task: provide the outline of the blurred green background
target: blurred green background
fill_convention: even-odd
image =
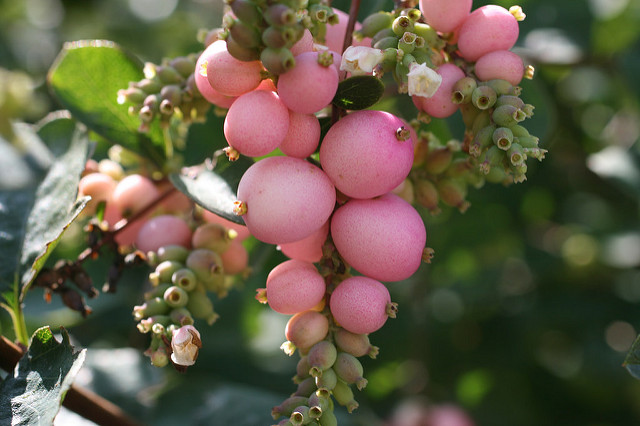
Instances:
[[[519,2],[527,15],[515,50],[537,69],[535,80],[522,82],[524,101],[536,105],[535,115],[526,125],[550,153],[542,163],[530,162],[527,182],[509,187],[490,185],[470,193],[471,208],[463,215],[450,208],[435,218],[424,212],[429,244],[437,256],[408,281],[389,285],[393,300],[400,304],[400,315],[370,337],[381,350],[378,360],[363,360],[369,386],[355,397],[362,405],[353,416],[340,412],[341,425],[420,425],[425,423],[400,423],[401,413],[450,402],[463,408],[477,425],[640,425],[640,384],[620,366],[640,328],[640,171],[638,140],[640,133],[640,0],[540,0]],[[254,243],[250,254],[254,272],[240,289],[215,305],[222,318],[210,328],[201,327],[204,345],[197,364],[185,374],[154,369],[142,355],[148,337],[138,334],[130,311],[141,300],[146,270],[128,271],[116,295],[104,294],[90,304],[95,312],[86,320],[62,307],[58,300],[45,304],[40,290],[34,289],[25,306],[30,331],[43,324],[67,326],[77,345],[89,348],[87,364],[76,380],[106,397],[146,424],[270,425],[270,409],[295,389],[290,380],[298,357],[289,358],[279,350],[287,318],[254,301],[255,288],[263,287],[267,273],[285,257],[270,246]],[[195,36],[199,29],[219,26],[222,8],[220,0],[25,0],[21,2],[0,0],[0,67],[27,72],[34,80],[44,103],[31,121],[58,107],[45,89],[45,74],[65,40],[110,39],[122,45],[144,60],[153,62],[202,49]],[[221,119],[211,116],[207,125],[194,125],[189,141],[211,139],[212,148],[221,143]],[[364,0],[360,18],[375,10],[391,10],[392,1]],[[104,282],[108,259],[95,262],[90,269],[95,283]],[[58,424],[82,424],[82,420],[62,412]],[[453,137],[462,137],[459,119],[448,120]],[[3,333],[11,335],[9,317],[3,311],[0,316]],[[350,2],[334,0],[333,5],[346,11]],[[517,3],[498,0],[505,8]],[[489,3],[474,0],[474,7]]]

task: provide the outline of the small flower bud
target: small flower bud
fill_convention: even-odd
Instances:
[[[194,364],[197,358],[199,350],[202,346],[202,343],[200,339],[200,333],[191,325],[187,325],[173,331],[171,345],[173,352],[171,355],[171,359],[176,365],[189,366]]]
[[[151,355],[151,363],[156,367],[162,368],[163,367],[167,365],[168,363],[169,358],[165,349],[163,348],[159,348],[158,350],[154,351]]]

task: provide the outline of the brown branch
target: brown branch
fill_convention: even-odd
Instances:
[[[107,426],[135,426],[139,424],[128,416],[123,410],[111,402],[88,390],[75,385],[72,385],[67,392],[62,405],[87,419],[92,421],[97,424]],[[0,368],[6,371],[11,372],[15,367],[20,359],[24,355],[22,349],[9,340],[5,336],[0,336]]]

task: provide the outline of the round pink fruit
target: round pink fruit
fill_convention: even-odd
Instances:
[[[325,136],[320,149],[320,161],[323,168],[337,188],[347,196],[361,199],[375,197],[390,191],[402,182],[408,174],[413,164],[413,148],[410,138],[404,140],[398,137],[398,130],[405,125],[401,119],[387,112],[370,110],[362,110],[350,114],[333,125]]]
[[[276,93],[264,90],[257,90],[239,96],[229,109],[224,122],[224,134],[230,146],[234,148],[243,155],[254,157],[266,155],[278,147],[287,134],[289,126],[289,112]]]
[[[465,19],[460,28],[458,36],[458,47],[462,56],[469,61],[475,61],[482,56],[487,53],[498,50],[508,50],[513,47],[518,38],[519,32],[519,27],[516,18],[506,9],[497,5],[486,5],[475,10]]]
[[[295,259],[312,263],[319,262],[323,256],[322,248],[328,234],[329,228],[329,220],[322,227],[309,236],[299,241],[280,245],[280,248],[283,254],[292,259]]]
[[[504,50],[489,52],[478,59],[475,65],[475,73],[479,80],[484,81],[495,79],[501,79],[509,81],[512,85],[517,86],[521,81],[524,75],[524,64],[521,57],[512,51]]]
[[[350,200],[335,211],[331,223],[331,233],[335,246],[346,262],[362,274],[381,281],[398,281],[406,279],[416,272],[422,261],[422,256],[426,241],[426,232],[424,224],[418,212],[408,203],[394,194],[386,194],[377,198],[365,200]]]
[[[230,96],[239,96],[256,88],[260,83],[262,79],[261,77],[262,65],[260,61],[253,61],[247,62],[241,61],[233,57],[227,50],[226,42],[223,40],[218,40],[210,45],[205,51],[208,55],[201,59],[206,62],[207,72],[207,78],[212,88],[217,92],[223,95]]]
[[[284,139],[280,144],[280,148],[286,155],[298,158],[306,158],[315,152],[318,146],[320,137],[321,130],[319,120],[312,114],[302,114],[289,110],[289,126],[288,131]]]
[[[293,314],[304,311],[309,310],[321,301],[324,296],[326,287],[323,277],[320,275],[314,265],[310,263],[292,259],[284,262],[274,268],[269,274],[267,278],[266,285],[267,300],[270,307],[277,312],[285,314]]]
[[[149,219],[141,228],[138,233],[136,240],[136,245],[138,249],[145,253],[152,251],[157,252],[160,247],[171,245],[178,245],[186,248],[190,248],[191,238],[191,230],[185,221],[177,216],[169,215],[161,215]]]
[[[424,98],[418,97],[415,104],[421,106],[421,110],[433,117],[438,118],[445,118],[454,114],[458,110],[458,105],[452,102],[453,85],[459,80],[465,77],[465,73],[456,65],[447,63],[440,66],[436,71],[442,76],[442,80],[441,84],[434,95],[429,98]]]
[[[247,210],[243,218],[251,234],[263,242],[280,244],[298,241],[312,234],[324,224],[332,213],[336,201],[335,189],[327,175],[319,168],[304,160],[282,156],[266,158],[253,164],[244,174],[239,184],[237,195],[241,203]]]
[[[371,333],[381,328],[388,318],[387,308],[391,302],[388,290],[382,283],[374,279],[362,276],[356,276],[345,279],[337,286],[331,295],[330,302],[331,313],[340,326],[349,331],[356,334],[362,334]]]
[[[472,0],[450,0],[446,1],[440,0],[419,0],[419,7],[427,23],[436,30],[443,33],[455,31],[469,14],[472,6]]]

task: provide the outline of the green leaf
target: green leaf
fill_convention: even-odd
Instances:
[[[638,15],[640,8],[637,3],[629,2],[626,10],[612,18],[607,20],[594,22],[592,32],[592,42],[595,53],[600,54],[615,54],[631,47],[637,41],[640,36],[640,25],[638,25]]]
[[[384,85],[380,79],[373,76],[363,75],[351,77],[340,82],[335,96],[332,103],[341,108],[351,110],[359,110],[371,107],[382,97],[384,90]]]
[[[140,81],[144,76],[142,62],[113,42],[100,40],[66,43],[48,74],[48,82],[53,92],[64,107],[70,110],[74,117],[83,122],[89,128],[104,137],[112,143],[116,143],[149,159],[159,166],[164,163],[165,156],[163,135],[158,125],[152,125],[148,135],[137,131],[140,123],[139,118],[129,114],[126,106],[117,104],[117,91],[127,87],[130,81]]]
[[[244,224],[244,220],[233,212],[234,203],[237,199],[236,194],[238,184],[242,175],[253,162],[244,157],[233,163],[228,162],[214,171],[202,168],[194,174],[183,174],[175,173],[169,176],[175,187],[204,208],[226,219],[239,224]]]
[[[0,424],[39,425],[52,424],[66,394],[84,361],[87,350],[75,351],[69,342],[69,337],[66,331],[62,329],[62,343],[56,341],[50,328],[44,327],[37,330],[34,334],[28,351],[19,362],[13,375],[0,384]]]
[[[640,334],[634,342],[625,359],[622,365],[623,365],[633,377],[640,380]]]

